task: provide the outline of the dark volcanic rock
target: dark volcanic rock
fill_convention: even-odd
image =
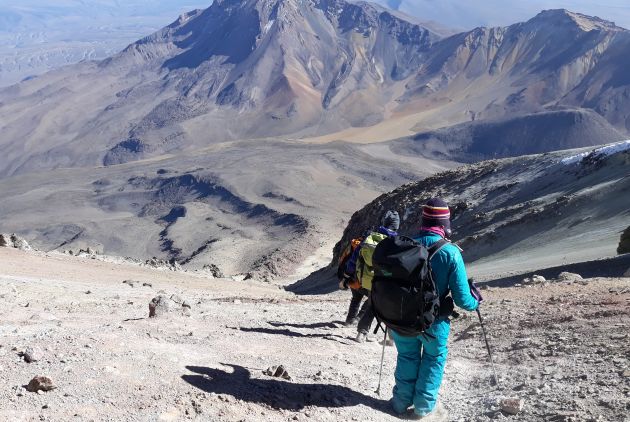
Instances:
[[[44,392],[51,391],[57,388],[54,384],[51,378],[44,376],[35,376],[29,383],[26,387],[27,391],[31,392],[44,391]]]
[[[630,253],[630,227],[628,227],[622,234],[620,240],[619,245],[617,249],[617,253],[620,254]]]

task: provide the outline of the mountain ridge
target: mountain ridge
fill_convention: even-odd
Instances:
[[[630,32],[602,20],[562,10],[545,11],[526,22],[502,28],[481,28],[444,38],[434,32],[375,5],[334,0],[300,1],[260,0],[241,2],[224,0],[208,8],[187,13],[163,29],[132,44],[113,57],[97,63],[85,63],[0,91],[0,116],[5,137],[0,143],[5,158],[0,161],[0,175],[61,166],[111,165],[171,153],[179,153],[230,140],[276,137],[308,138],[354,128],[369,132],[374,125],[387,125],[399,115],[418,116],[395,131],[421,132],[475,120],[502,118],[513,114],[536,113],[555,107],[592,109],[606,118],[619,132],[629,131],[630,103],[625,97],[630,85],[624,74],[622,51],[630,51]],[[36,147],[24,149],[15,144],[26,137]],[[47,107],[36,107],[46,100]]]

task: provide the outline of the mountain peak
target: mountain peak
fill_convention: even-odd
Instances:
[[[616,31],[623,30],[622,28],[616,26],[615,23],[596,17],[588,16],[583,14],[570,11],[566,9],[551,9],[549,10],[544,10],[529,21],[529,23],[538,23],[556,25],[568,24],[573,25],[582,31],[587,32],[594,30]]]

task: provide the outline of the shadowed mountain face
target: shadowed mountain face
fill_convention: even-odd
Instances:
[[[465,123],[431,132],[421,133],[412,137],[392,142],[391,146],[392,150],[403,155],[423,155],[429,158],[442,159],[446,157],[462,162],[474,162],[489,158],[503,158],[584,147],[599,144],[603,139],[611,142],[620,141],[626,138],[609,124],[603,117],[592,111],[581,109],[534,113],[523,116]]]

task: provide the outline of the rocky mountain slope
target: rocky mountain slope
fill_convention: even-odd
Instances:
[[[112,255],[175,260],[193,267],[216,264],[226,273],[266,278],[291,275],[308,256],[321,255],[340,234],[351,212],[386,191],[464,162],[599,144],[621,139],[626,129],[624,62],[628,32],[602,20],[563,11],[547,11],[525,23],[449,36],[377,5],[336,0],[220,0],[207,9],[183,14],[176,22],[103,61],[82,63],[0,91],[0,157],[1,231],[20,234],[42,250],[94,247]],[[307,137],[327,133],[328,139]],[[588,82],[592,88],[580,94]],[[344,138],[356,143],[335,142]]]
[[[452,211],[453,238],[463,248],[466,261],[472,264],[473,274],[523,272],[547,266],[554,266],[615,255],[620,234],[630,223],[630,212],[627,199],[630,188],[630,141],[573,154],[569,151],[507,159],[487,161],[441,173],[419,182],[409,184],[381,196],[353,215],[336,250],[351,238],[358,236],[371,224],[377,224],[384,210],[397,209],[402,216],[401,233],[416,234],[420,226],[422,205],[429,197],[442,196],[448,201]]]
[[[457,121],[479,120],[512,115],[516,113],[534,112],[555,107],[585,107],[595,110],[622,131],[627,131],[628,104],[624,100],[628,84],[621,69],[628,63],[621,52],[630,50],[630,32],[606,21],[562,10],[552,10],[543,12],[526,22],[499,28],[480,28],[450,37],[435,45],[428,54],[420,69],[408,84],[408,90],[401,99],[410,103],[400,109],[411,111],[432,109],[426,120],[419,120],[419,126],[437,125],[428,119],[437,114],[441,127]]]
[[[381,153],[364,151],[358,146],[339,144],[313,145],[268,140],[264,142],[241,142],[184,155],[108,167],[63,169],[47,172],[0,178],[0,190],[7,200],[0,202],[0,232],[19,233],[40,249],[65,251],[92,248],[102,253],[144,260],[154,257],[176,261],[190,269],[201,269],[205,265],[216,265],[226,275],[252,276],[264,279],[290,275],[308,257],[322,249],[328,255],[339,232],[358,205],[369,201],[384,191],[454,165],[450,163],[415,159],[402,163]]]
[[[591,108],[624,134],[630,106],[626,99],[629,84],[625,77],[626,52],[630,50],[630,32],[602,20],[561,10],[547,11],[526,22],[499,28],[482,28],[449,37],[396,13],[368,3],[349,3],[342,0],[220,0],[207,9],[190,12],[162,30],[135,43],[108,60],[80,64],[0,91],[0,118],[2,130],[0,176],[62,166],[111,165],[169,153],[190,151],[223,141],[281,136],[302,137],[329,134],[331,139],[383,140],[472,121],[503,118],[558,109]],[[355,137],[340,131],[352,128]]]
[[[400,81],[408,78],[419,65],[421,53],[440,37],[428,29],[367,3],[355,4],[339,0],[250,0],[246,1],[220,0],[207,9],[191,12],[164,29],[131,45],[118,55],[99,63],[85,63],[0,92],[3,139],[0,149],[4,152],[0,174],[24,172],[30,169],[103,163],[110,165],[168,152],[194,149],[227,140],[258,138],[278,135],[327,133],[350,126],[366,126],[382,120],[388,103]],[[26,152],[18,139],[29,139]]]
[[[314,297],[297,296],[262,283],[206,279],[176,272],[166,272],[55,254],[26,253],[0,247],[0,373],[4,382],[0,390],[0,420],[44,420],[103,419],[103,415],[119,421],[151,420],[394,421],[387,402],[393,385],[396,354],[392,348],[386,348],[380,398],[375,392],[382,349],[377,342],[355,343],[355,327],[341,327],[349,297],[348,291]],[[451,345],[441,397],[453,420],[476,420],[481,422],[509,418],[514,421],[551,420],[591,420],[622,421],[627,412],[630,371],[628,363],[629,279],[573,279],[540,284],[486,289],[483,311],[501,387],[494,387],[480,328],[474,314],[452,321]],[[513,417],[501,411],[501,401],[505,396],[524,399],[523,411]],[[53,391],[32,393],[23,387],[36,376],[51,378]],[[291,380],[265,374],[268,368],[283,365]],[[154,318],[149,318],[149,303],[159,296],[164,304]]]

